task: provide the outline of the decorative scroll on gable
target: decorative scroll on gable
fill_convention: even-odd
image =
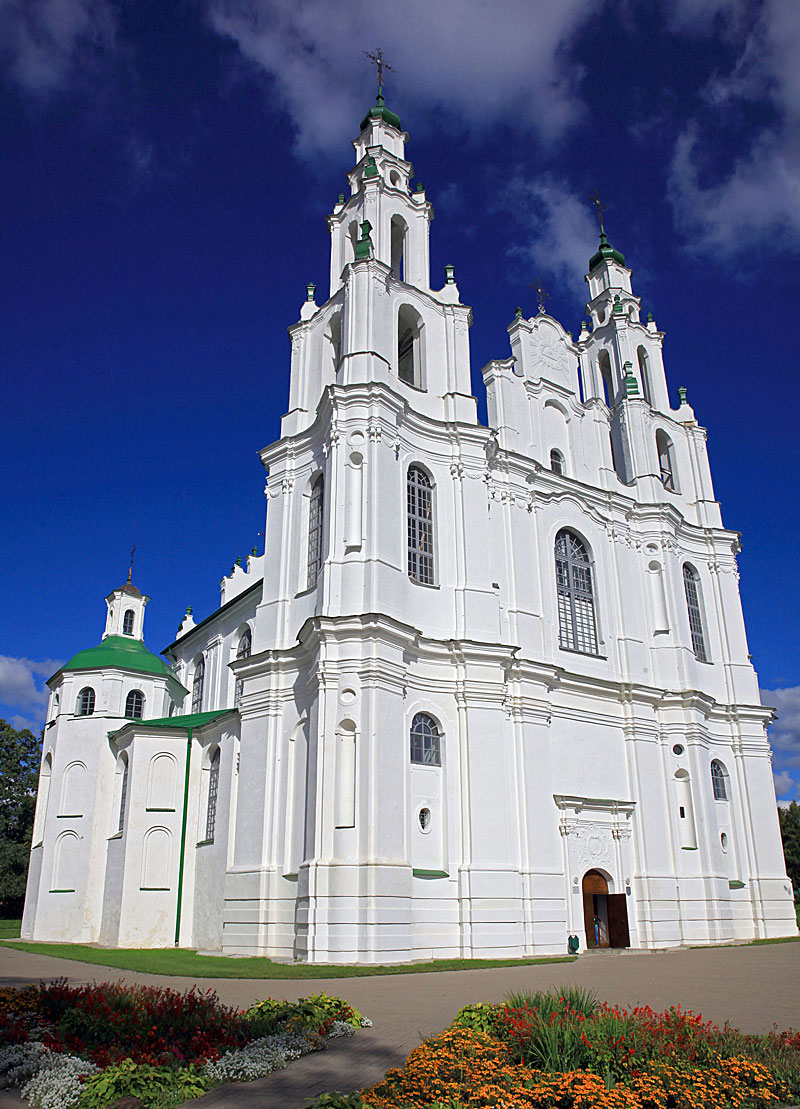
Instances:
[[[534,319],[532,329],[527,339],[529,358],[526,376],[534,380],[543,378],[573,391],[577,370],[577,361],[575,353],[571,352],[568,337],[559,324],[546,317]]]

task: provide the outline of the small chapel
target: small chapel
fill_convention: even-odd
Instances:
[[[131,580],[109,593],[101,643],[78,653],[51,678],[22,937],[147,949],[172,946],[317,963],[395,963],[436,958],[521,957],[607,947],[652,948],[795,935],[795,911],[781,846],[764,709],[748,651],[738,585],[738,534],[725,528],[712,485],[705,432],[681,388],[673,408],[662,358],[664,336],[633,290],[631,269],[604,232],[587,267],[587,316],[576,339],[544,309],[509,324],[510,354],[483,367],[489,426],[480,424],[470,382],[470,308],[462,302],[452,266],[433,285],[428,261],[432,205],[406,157],[407,134],[380,94],[360,124],[349,182],[330,213],[330,290],[320,305],[312,284],[291,332],[289,400],[279,439],[260,453],[268,473],[265,545],[222,581],[219,608],[198,622],[188,610],[173,641],[157,656],[144,646],[145,597]]]

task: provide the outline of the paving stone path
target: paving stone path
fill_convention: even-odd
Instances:
[[[462,1005],[472,1001],[500,1001],[510,989],[543,989],[564,982],[593,988],[601,999],[627,1006],[646,1003],[659,1010],[677,1004],[719,1024],[729,1023],[749,1032],[768,1032],[774,1023],[780,1028],[800,1027],[800,942],[773,945],[670,950],[655,952],[600,952],[583,955],[575,963],[365,978],[293,980],[197,979],[146,975],[19,952],[0,945],[0,979],[3,985],[17,985],[63,976],[75,984],[107,980],[158,984],[181,990],[193,985],[216,991],[224,1003],[243,1008],[268,995],[292,1000],[322,990],[342,997],[373,1019],[374,1028],[359,1031],[354,1038],[334,1041],[326,1051],[311,1055],[264,1079],[221,1087],[191,1104],[206,1109],[303,1109],[321,1092],[336,1089],[347,1092],[376,1082],[389,1067],[400,1066],[408,1053],[424,1038],[445,1028]],[[23,1106],[16,1094],[0,1093],[0,1109]]]

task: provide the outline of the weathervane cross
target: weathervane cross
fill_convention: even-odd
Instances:
[[[595,208],[601,233],[605,232],[604,231],[603,217],[602,213],[606,210],[606,206],[601,201],[597,189],[593,195],[589,197],[589,198]]]
[[[377,68],[377,80],[379,91],[382,90],[384,69],[390,72],[396,72],[392,66],[384,60],[382,49],[379,46],[374,54],[367,51],[362,52]]]
[[[132,578],[132,572],[134,561],[134,557],[136,549],[135,542],[132,546],[130,557],[130,564],[128,577],[127,584],[131,584]]]
[[[545,305],[544,301],[551,298],[551,294],[546,292],[542,283],[541,277],[537,276],[536,284],[529,283],[529,287],[538,295],[538,308],[540,314],[545,312]]]

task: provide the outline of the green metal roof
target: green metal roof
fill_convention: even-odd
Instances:
[[[612,260],[623,266],[625,265],[625,258],[623,254],[612,247],[608,241],[605,231],[601,229],[600,240],[600,245],[598,250],[591,258],[589,262],[589,269],[590,273],[598,264],[605,260]]]
[[[140,719],[128,721],[122,727],[133,726],[140,728],[156,728],[161,729],[184,730],[199,728],[227,714],[234,713],[236,709],[223,709],[198,713],[152,719]],[[118,733],[122,728],[108,734],[113,735]]]
[[[362,120],[360,126],[361,131],[365,128],[371,119],[382,119],[384,123],[397,129],[402,131],[400,117],[385,107],[382,92],[379,90],[375,106],[370,109]]]
[[[62,667],[62,671],[95,670],[114,668],[166,677],[179,684],[174,674],[161,658],[149,651],[141,640],[122,636],[108,636],[97,646],[81,651]]]

